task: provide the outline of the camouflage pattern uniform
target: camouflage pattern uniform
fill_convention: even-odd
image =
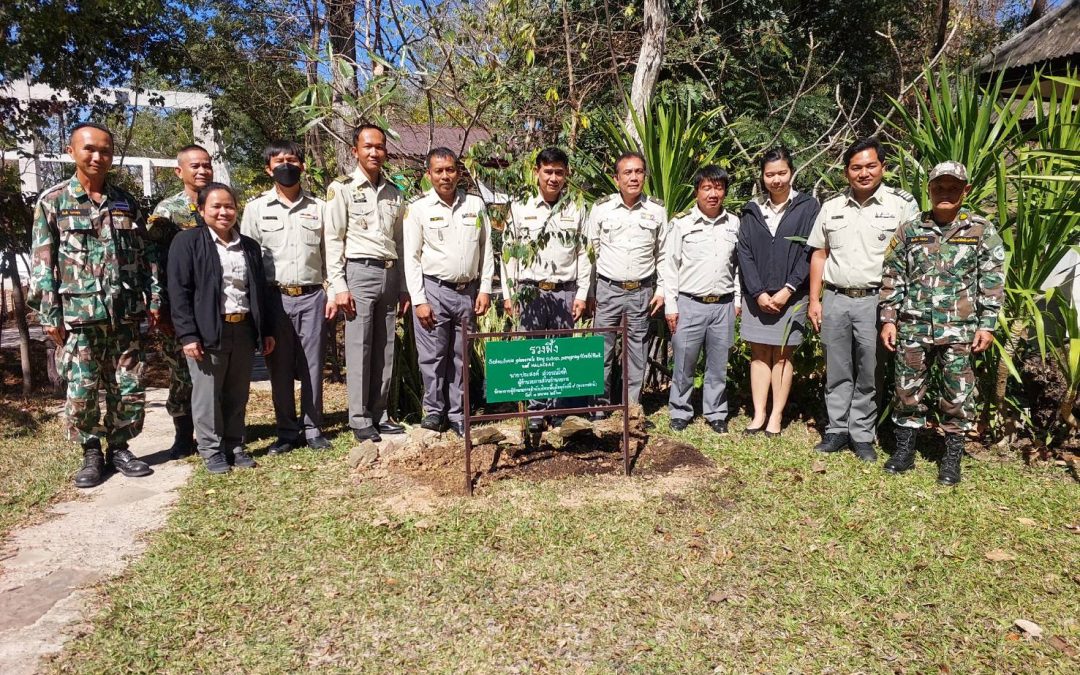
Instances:
[[[194,205],[185,191],[181,192],[158,203],[147,223],[147,231],[152,246],[150,262],[155,277],[163,288],[167,288],[166,268],[168,251],[177,232],[203,225]],[[168,366],[170,375],[169,395],[166,404],[166,410],[172,417],[191,416],[192,383],[186,360],[182,353],[182,347],[171,328],[171,318],[168,311],[167,295],[163,298],[162,325],[162,347],[164,359]]]
[[[967,432],[975,427],[975,378],[971,358],[973,338],[978,330],[994,331],[1004,295],[1004,245],[994,226],[982,217],[962,209],[952,224],[938,225],[927,212],[901,226],[892,239],[884,261],[880,316],[882,323],[897,324],[896,388],[892,418],[897,426],[919,429],[925,427],[927,408],[922,401],[926,391],[931,360],[938,359],[943,375],[943,390],[939,404],[943,431],[951,434]]]
[[[145,234],[137,201],[121,189],[106,184],[102,204],[94,204],[75,176],[45,191],[37,202],[32,230],[32,260],[29,305],[38,312],[43,327],[66,327],[67,338],[57,357],[58,374],[68,383],[65,407],[69,439],[85,444],[104,435],[112,447],[122,445],[141,431],[144,415],[143,355],[138,326],[147,311],[147,293],[152,311],[160,308],[160,290],[147,262]],[[107,411],[101,424],[98,402],[98,385],[105,387]]]

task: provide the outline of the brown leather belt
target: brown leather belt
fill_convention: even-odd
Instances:
[[[244,321],[248,318],[248,313],[227,313],[222,315],[224,322],[229,323],[240,323]]]
[[[623,289],[629,291],[635,291],[645,286],[649,286],[654,285],[655,279],[655,274],[644,279],[628,281],[617,281],[600,274],[596,274],[598,278],[606,283]]]
[[[300,296],[315,292],[323,289],[323,285],[292,285],[274,284],[278,291],[285,295],[292,297]]]
[[[360,258],[347,258],[348,262],[360,264],[371,267],[390,269],[394,267],[397,261],[392,259]]]
[[[572,281],[559,282],[527,280],[524,279],[519,281],[520,284],[535,287],[542,291],[561,291],[576,288],[576,282]]]
[[[699,296],[680,292],[680,296],[686,297],[696,302],[704,304],[714,304],[731,302],[734,298],[734,293],[728,293],[724,294]]]
[[[829,283],[825,283],[825,288],[833,292],[852,298],[862,298],[879,295],[880,287],[862,288],[841,288]]]
[[[455,282],[444,280],[434,276],[426,274],[422,276],[425,280],[429,280],[439,285],[459,292],[468,289],[472,284],[476,283],[476,279],[463,282]]]

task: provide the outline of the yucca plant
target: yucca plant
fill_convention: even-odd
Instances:
[[[926,180],[929,169],[943,161],[960,161],[966,166],[973,189],[967,201],[975,209],[984,212],[988,201],[996,195],[994,177],[1000,158],[1010,154],[1017,146],[1022,136],[1020,124],[1024,111],[1038,87],[1030,87],[1022,94],[1017,90],[1001,103],[1004,74],[1000,74],[985,87],[980,85],[976,74],[943,66],[937,71],[927,69],[925,73],[927,85],[925,97],[916,99],[914,112],[902,101],[890,98],[896,116],[887,123],[901,139],[891,144],[898,158],[898,176],[902,187],[916,197],[923,209],[929,208]]]
[[[692,178],[698,168],[717,161],[725,145],[711,135],[710,128],[719,110],[696,112],[688,98],[684,103],[669,104],[656,99],[642,117],[634,114],[633,119],[641,144],[629,133],[618,116],[610,116],[596,123],[608,155],[599,154],[587,157],[578,172],[575,181],[592,200],[617,192],[614,175],[614,160],[625,151],[639,151],[646,158],[647,170],[645,193],[663,200],[669,218],[694,204]]]

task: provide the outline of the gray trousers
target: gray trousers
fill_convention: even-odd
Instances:
[[[245,412],[250,390],[253,358],[255,349],[254,332],[250,319],[241,323],[223,323],[219,349],[205,350],[201,361],[186,357],[192,381],[192,414],[199,454],[205,459],[219,452],[227,452],[243,446],[245,437]]]
[[[548,291],[538,290],[538,296],[521,305],[521,329],[529,331],[551,329],[569,329],[574,327],[573,304],[577,289],[576,284],[561,291],[554,290]],[[529,400],[528,409],[538,411],[556,407],[582,407],[586,405],[585,400],[580,398],[566,398],[568,399]]]
[[[355,430],[389,422],[388,399],[394,363],[396,314],[399,300],[399,271],[396,266],[390,269],[369,266],[355,262],[346,262],[346,281],[356,307],[356,316],[345,324],[345,351],[349,412],[349,426]]]
[[[324,289],[309,294],[291,297],[280,293],[282,314],[274,317],[273,335],[277,344],[266,360],[270,375],[278,438],[298,440],[301,435],[309,439],[320,435],[323,418],[323,382],[322,367],[324,362],[326,341],[326,328],[325,313],[327,298]],[[301,417],[297,416],[294,381],[298,379],[301,385],[300,407]],[[271,288],[269,293],[279,293]]]
[[[649,323],[649,303],[654,294],[655,286],[651,284],[642,286],[632,292],[598,279],[596,291],[596,311],[593,324],[597,328],[617,327],[625,313],[627,320],[627,343],[623,347],[627,349],[628,363],[627,372],[622,373],[628,384],[629,404],[639,403],[646,362],[647,335]],[[604,336],[605,344],[605,363],[604,367],[605,397],[598,400],[598,404],[605,405],[622,398],[613,391],[612,368],[615,354],[616,334],[607,332]]]
[[[877,406],[876,402],[878,343],[878,295],[873,295],[863,298],[852,298],[826,289],[823,298],[821,337],[826,359],[825,399],[828,417],[827,433],[849,433],[854,442],[873,442],[875,437]]]
[[[702,412],[707,421],[726,420],[728,412],[726,381],[729,352],[734,342],[735,315],[733,302],[709,304],[700,303],[682,295],[677,299],[678,319],[675,333],[672,339],[674,362],[669,398],[670,418],[688,420],[694,416],[690,399],[694,386],[695,372],[702,346],[706,353],[706,365],[704,379]]]
[[[461,327],[466,324],[472,331],[475,327],[474,303],[478,292],[478,283],[474,281],[461,291],[445,287],[429,279],[424,278],[424,290],[434,315],[435,325],[431,332],[421,326],[414,313],[414,324],[420,370],[424,386],[423,405],[426,414],[443,414],[451,421],[460,422],[464,419],[463,396]]]

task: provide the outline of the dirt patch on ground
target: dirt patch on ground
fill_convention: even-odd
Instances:
[[[478,436],[488,442],[472,447],[471,476],[474,493],[481,493],[495,481],[516,480],[535,482],[569,478],[624,474],[625,465],[622,450],[622,420],[616,416],[611,419],[594,424],[580,424],[580,431],[564,439],[557,430],[548,430],[538,437],[533,434],[525,443],[517,423],[511,422],[487,428]],[[439,496],[460,495],[467,492],[464,442],[451,434],[413,435],[404,443],[391,449],[380,449],[378,460],[358,467],[358,477],[390,480],[401,477]],[[713,470],[714,463],[693,446],[679,441],[649,435],[644,418],[638,414],[631,417],[629,453],[631,476],[657,478],[678,472],[682,476],[700,475]]]

